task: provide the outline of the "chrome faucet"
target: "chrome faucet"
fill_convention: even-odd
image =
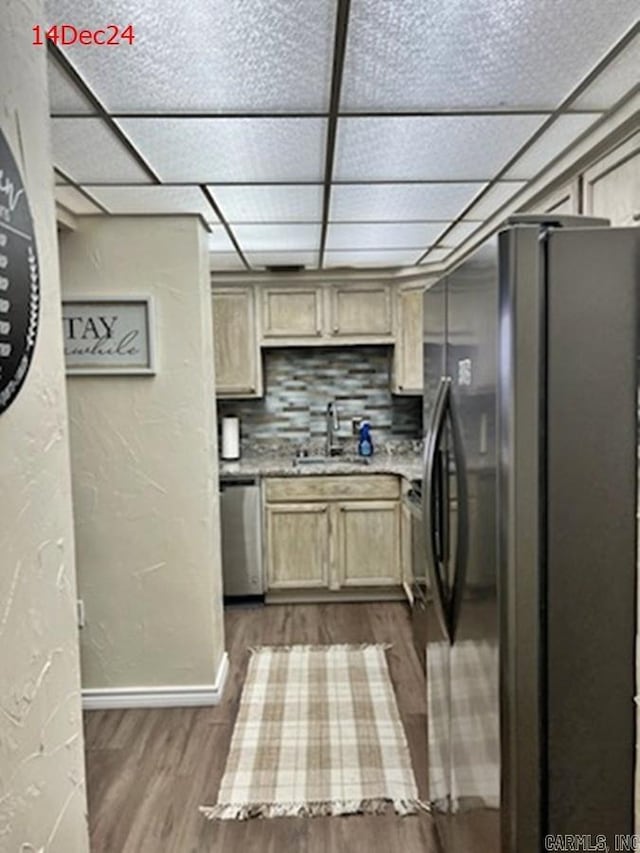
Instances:
[[[326,456],[333,456],[338,455],[342,452],[342,448],[335,442],[335,434],[339,427],[339,419],[337,405],[336,401],[331,401],[327,404],[326,413]]]

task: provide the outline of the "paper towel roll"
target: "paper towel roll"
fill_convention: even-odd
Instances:
[[[224,416],[222,422],[222,458],[226,460],[236,460],[240,458],[240,425],[239,418],[234,416]]]

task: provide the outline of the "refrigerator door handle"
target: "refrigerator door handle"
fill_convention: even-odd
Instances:
[[[448,563],[450,556],[450,534],[449,513],[450,497],[448,471],[448,467],[449,455],[447,450],[440,449],[438,453],[438,526],[440,551],[439,555],[440,561],[444,564]]]
[[[451,638],[448,592],[442,570],[445,554],[441,553],[442,549],[444,531],[438,526],[441,521],[436,498],[436,483],[438,475],[438,461],[440,457],[440,446],[447,414],[451,381],[449,377],[442,377],[433,412],[431,426],[428,433],[424,459],[423,525],[427,558],[427,568],[433,592],[435,608],[447,637]],[[440,502],[444,496],[440,491]]]
[[[458,510],[457,514],[455,558],[449,616],[450,634],[451,643],[455,640],[455,636],[466,578],[469,540],[469,509],[466,464],[465,454],[460,425],[453,394],[449,394],[448,413],[451,430],[455,469]]]

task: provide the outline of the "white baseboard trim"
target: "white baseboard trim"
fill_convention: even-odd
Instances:
[[[218,670],[215,681],[212,685],[175,685],[144,687],[104,688],[90,688],[82,690],[82,704],[84,710],[98,710],[144,708],[160,708],[202,706],[215,706],[221,702],[229,667],[228,653],[224,652]]]

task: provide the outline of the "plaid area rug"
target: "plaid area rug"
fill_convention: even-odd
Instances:
[[[383,645],[265,647],[253,649],[217,803],[200,809],[208,818],[243,819],[255,817],[334,815],[384,812],[390,803],[398,814],[413,814],[421,807],[407,743],[390,679]]]

